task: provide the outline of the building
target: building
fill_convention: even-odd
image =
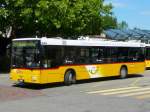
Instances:
[[[135,41],[139,42],[150,43],[150,30],[133,29],[126,29],[122,30],[116,29],[110,29],[103,32],[105,33],[107,38],[110,39],[114,40],[127,41]]]

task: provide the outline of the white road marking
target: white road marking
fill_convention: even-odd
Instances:
[[[126,88],[122,88],[110,89],[103,90],[95,91],[86,92],[90,94],[99,93],[112,92],[117,91],[126,90],[138,88],[140,87],[124,87]]]
[[[122,94],[134,92],[139,92],[147,90],[150,90],[150,88],[136,88],[138,89],[133,89],[120,91],[107,93],[102,93],[102,95],[109,95]]]
[[[124,97],[131,96],[135,96],[139,95],[146,94],[150,93],[150,91],[146,91],[142,92],[139,92],[127,94],[121,95],[118,97]]]

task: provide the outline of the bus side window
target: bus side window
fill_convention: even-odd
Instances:
[[[129,59],[132,61],[143,61],[144,59],[144,55],[142,50],[140,49],[142,48],[133,48],[131,49],[130,47],[129,54]]]
[[[91,56],[90,56],[92,60],[91,61],[92,63],[96,63],[97,57],[97,50],[99,49],[95,48],[91,48],[90,51]]]
[[[98,49],[97,60],[96,59],[97,63],[101,63],[104,62],[105,58],[106,58],[105,55],[105,50],[102,48],[100,48]]]
[[[137,60],[140,61],[144,61],[145,60],[144,51],[142,51],[142,47],[141,49],[138,49],[136,56],[137,54]]]
[[[122,47],[118,48],[118,62],[127,62],[128,60],[128,48],[127,47],[125,48]]]
[[[60,59],[62,58],[61,49],[59,46],[45,46],[44,57],[42,58],[43,60],[43,67],[45,68],[49,68],[58,67],[61,63],[62,60]]]
[[[118,48],[115,48],[115,47],[111,49],[111,58],[112,62],[117,62],[118,60]]]
[[[103,48],[99,48],[95,47],[96,48],[91,48],[90,51],[90,55],[91,59],[90,62],[95,63],[102,63],[104,58],[104,49]]]
[[[147,60],[150,60],[150,47],[147,47],[145,52],[145,56]]]
[[[67,46],[66,46],[64,50],[63,63],[64,64],[74,64],[76,59],[76,48],[75,47]]]
[[[139,56],[139,61],[144,61],[145,59],[145,57],[143,53],[140,53]]]
[[[132,62],[133,61],[135,60],[135,52],[134,48],[129,48],[128,59],[128,60]]]

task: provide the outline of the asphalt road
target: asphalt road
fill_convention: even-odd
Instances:
[[[82,81],[78,81],[77,84],[69,86],[65,86],[61,83],[55,84],[41,85],[43,86],[37,85],[30,85],[22,87],[19,87],[13,84],[14,83],[9,80],[9,75],[7,74],[0,74],[0,112],[150,112],[150,71],[146,71],[144,74],[136,75],[129,77],[125,79],[119,79],[115,77],[107,78],[103,78],[91,80]]]

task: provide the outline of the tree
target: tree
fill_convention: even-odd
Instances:
[[[0,25],[0,31],[6,33],[6,29],[12,29],[12,37],[15,37],[23,34],[26,35],[34,35],[37,33],[41,35],[42,36],[50,35],[51,36],[65,36],[63,37],[70,36],[87,35],[91,35],[100,34],[103,30],[104,29],[110,28],[114,28],[117,26],[117,22],[115,17],[113,17],[112,8],[113,8],[111,4],[106,5],[105,3],[104,5],[104,0],[1,0],[0,3],[0,20],[2,21]]]
[[[117,28],[117,21],[116,16],[115,18],[112,11],[113,7],[111,3],[110,4],[104,5],[103,11],[101,12],[103,12],[102,15],[102,21],[103,27],[102,28],[106,30],[107,29],[112,29]]]
[[[127,22],[123,21],[120,23],[119,22],[117,27],[119,28],[117,29],[128,29],[128,25]]]

